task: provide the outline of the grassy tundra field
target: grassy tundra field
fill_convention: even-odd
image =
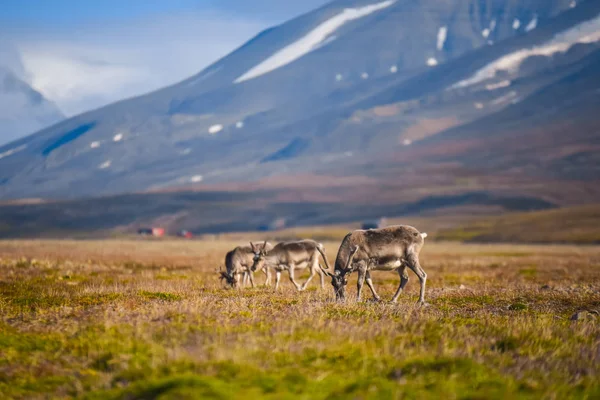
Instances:
[[[513,398],[600,399],[600,247],[450,244],[427,242],[421,253],[421,262],[429,277],[426,298],[430,307],[416,308],[419,284],[414,274],[398,304],[369,302],[369,290],[364,291],[364,302],[335,303],[329,280],[321,291],[316,278],[305,292],[297,293],[284,275],[279,294],[264,286],[240,291],[223,289],[215,272],[226,251],[238,243],[223,240],[183,241],[108,240],[104,241],[0,241],[0,398],[181,399],[201,398],[410,399],[437,398],[454,399]],[[374,273],[374,283],[384,298],[390,299],[398,283],[397,274]],[[325,243],[331,264],[340,242]],[[354,275],[348,292],[355,294]]]

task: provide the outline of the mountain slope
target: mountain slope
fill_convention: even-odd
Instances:
[[[0,149],[0,153],[13,152],[0,160],[0,197],[7,198],[38,196],[61,197],[87,196],[183,186],[252,181],[264,177],[308,172],[345,174],[359,170],[369,158],[393,160],[395,152],[409,159],[419,152],[418,142],[453,127],[467,126],[515,104],[573,74],[598,47],[597,33],[600,4],[594,1],[535,0],[347,1],[334,2],[280,26],[265,31],[228,56],[188,80],[143,97],[124,101],[71,119]],[[437,155],[425,152],[436,163]]]
[[[10,70],[4,67],[0,66],[0,145],[7,143],[25,135],[51,125],[65,118],[57,107],[46,99],[38,92],[33,89]]]

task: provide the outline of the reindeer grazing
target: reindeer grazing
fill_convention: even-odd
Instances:
[[[391,302],[396,302],[409,280],[406,268],[411,269],[418,277],[420,281],[420,291],[419,304],[425,304],[424,298],[427,275],[421,267],[419,261],[419,253],[424,244],[424,240],[428,235],[410,226],[392,226],[380,229],[360,230],[349,233],[343,240],[337,255],[334,272],[324,271],[331,278],[337,300],[344,300],[348,276],[354,271],[358,271],[357,296],[360,301],[363,284],[366,282],[376,300],[381,300],[374,287],[369,273],[373,270],[397,271],[400,277],[400,284]]]
[[[240,287],[240,279],[243,275],[243,286],[247,285],[248,280],[254,288],[254,281],[253,272],[251,268],[254,263],[255,254],[264,251],[269,251],[274,247],[266,241],[262,244],[255,244],[250,241],[250,246],[243,246],[237,247],[226,254],[225,261],[226,271],[220,271],[221,279],[226,281],[232,287]],[[266,276],[265,284],[269,287],[271,280],[271,276],[270,271],[266,268],[261,268]]]
[[[290,280],[299,291],[305,290],[307,286],[314,276],[319,272],[321,279],[321,288],[324,288],[324,277],[323,268],[319,262],[319,254],[321,255],[328,270],[329,266],[323,245],[312,240],[303,240],[299,241],[284,242],[277,244],[272,250],[263,250],[256,253],[252,267],[252,271],[262,268],[273,268],[276,272],[276,279],[275,290],[278,289],[282,271],[288,270]],[[307,280],[302,286],[295,281],[295,271],[306,269],[308,267],[310,271],[310,275]]]

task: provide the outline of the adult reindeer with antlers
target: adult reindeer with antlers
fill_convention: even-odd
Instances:
[[[420,281],[420,289],[419,304],[425,304],[424,298],[427,275],[419,263],[419,254],[428,234],[420,233],[415,227],[400,225],[380,229],[360,230],[349,233],[343,240],[337,255],[334,272],[324,270],[322,271],[332,278],[332,283],[337,300],[344,300],[346,295],[346,288],[348,276],[354,271],[358,272],[357,294],[358,300],[360,300],[363,284],[366,282],[376,300],[382,300],[374,288],[370,274],[371,270],[397,271],[400,277],[400,284],[391,302],[396,302],[409,280],[406,268],[412,270],[418,277]]]
[[[250,242],[250,246],[241,246],[237,247],[226,254],[225,261],[226,271],[219,270],[221,280],[225,280],[229,286],[241,288],[240,281],[243,277],[242,284],[245,286],[249,280],[253,288],[255,286],[252,268],[256,255],[261,252],[270,250],[274,247],[265,240],[263,244],[257,244]],[[261,268],[266,276],[265,285],[269,286],[271,282],[271,275],[268,268]]]

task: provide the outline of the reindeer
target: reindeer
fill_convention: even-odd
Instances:
[[[329,266],[323,245],[312,240],[302,240],[300,241],[284,242],[277,244],[272,250],[264,250],[258,251],[255,255],[252,271],[263,268],[273,268],[276,272],[276,278],[275,291],[277,291],[280,282],[281,272],[287,270],[291,281],[298,291],[303,291],[318,272],[321,279],[321,288],[324,289],[324,277],[323,268],[319,262],[319,254],[321,255],[328,270]],[[302,286],[295,281],[295,271],[306,269],[308,267],[310,271],[310,275],[307,280]]]
[[[225,261],[226,271],[220,270],[220,278],[232,287],[240,288],[240,278],[243,276],[242,285],[246,287],[248,280],[254,288],[254,281],[253,272],[251,268],[254,262],[255,254],[258,252],[271,250],[274,247],[266,241],[262,245],[250,242],[250,246],[241,246],[237,247],[226,254]],[[271,280],[271,274],[268,268],[261,268],[266,276],[265,285],[270,286]]]
[[[400,225],[380,229],[360,230],[349,233],[343,240],[337,255],[334,272],[323,270],[331,279],[337,300],[345,300],[345,291],[348,277],[353,271],[358,270],[357,297],[360,302],[363,285],[365,280],[376,301],[382,300],[374,288],[370,273],[373,270],[397,271],[400,277],[400,284],[391,302],[396,303],[409,280],[406,268],[411,269],[418,277],[420,281],[420,295],[418,303],[424,305],[425,288],[427,277],[419,262],[419,254],[427,235],[410,226]]]

